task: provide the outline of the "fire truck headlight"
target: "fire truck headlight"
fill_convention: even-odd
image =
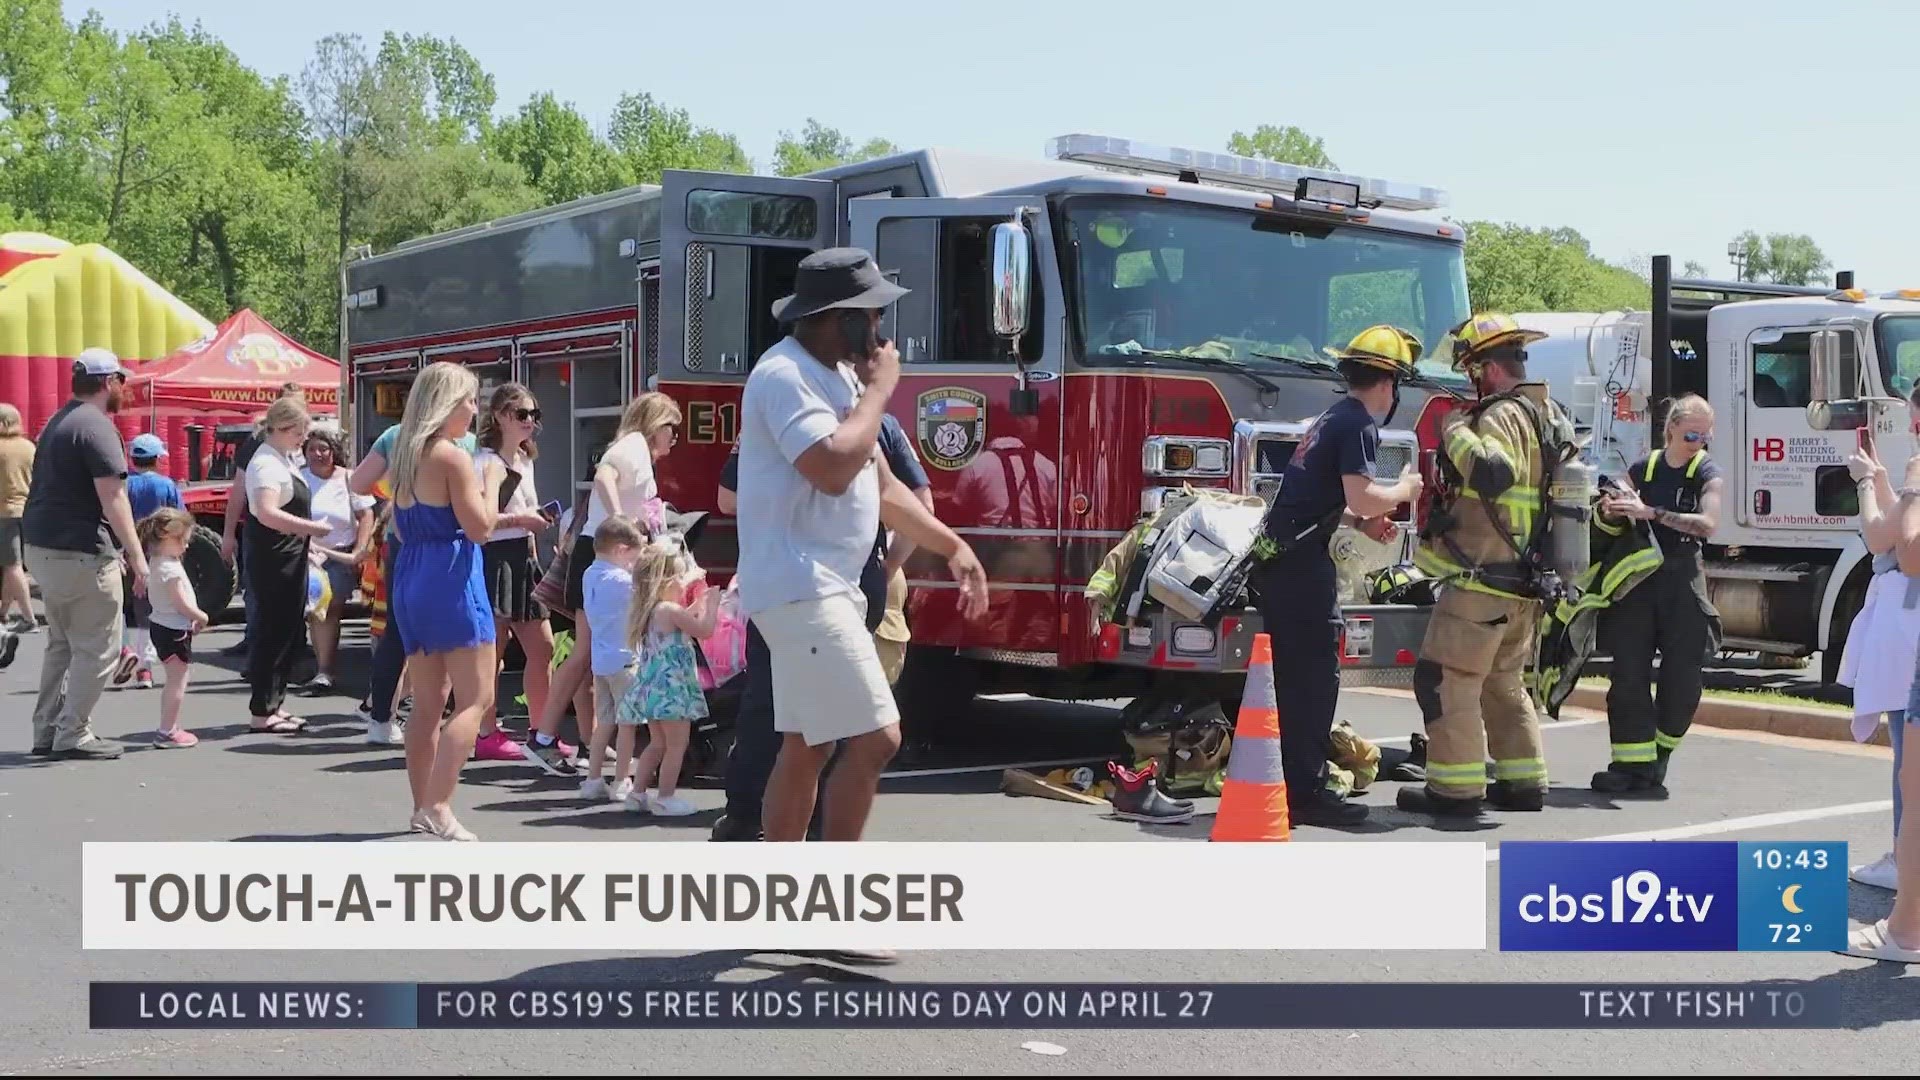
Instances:
[[[1195,437],[1158,436],[1147,439],[1143,449],[1143,471],[1147,476],[1169,477],[1224,478],[1228,476],[1229,444],[1227,440]]]

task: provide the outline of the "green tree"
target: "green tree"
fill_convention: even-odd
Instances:
[[[1734,239],[1741,252],[1744,279],[1792,285],[1806,285],[1819,283],[1831,268],[1831,263],[1811,237],[1804,234],[1773,233],[1763,237],[1749,229]]]
[[[632,172],[625,159],[597,137],[588,121],[571,104],[559,102],[551,93],[540,93],[523,105],[515,115],[497,124],[489,143],[500,157],[519,166],[527,184],[536,190],[547,204],[557,203],[621,188],[632,182]]]
[[[1529,228],[1512,223],[1465,222],[1465,253],[1471,306],[1474,310],[1525,311],[1600,311],[1633,308],[1645,310],[1651,302],[1648,282],[1631,270],[1604,262],[1593,255],[1586,239],[1572,229]]]
[[[431,36],[399,35],[389,32],[383,38],[375,63],[392,78],[407,80],[419,103],[423,119],[433,126],[432,140],[442,146],[483,139],[491,128],[497,97],[494,79],[465,48],[452,39],[442,40]]]
[[[856,147],[852,139],[837,129],[826,127],[810,117],[799,135],[783,130],[776,145],[774,156],[774,172],[781,176],[799,176],[842,165],[864,161],[899,153],[899,148],[890,141],[875,137]]]
[[[1680,276],[1687,278],[1702,279],[1709,277],[1709,270],[1705,265],[1695,260],[1686,260]]]
[[[1228,142],[1228,149],[1231,153],[1309,167],[1335,169],[1339,167],[1327,156],[1322,138],[1312,136],[1293,125],[1279,126],[1262,124],[1250,134],[1235,130]]]
[[[657,183],[666,169],[740,173],[752,172],[752,163],[735,136],[714,129],[695,126],[687,110],[669,106],[647,93],[628,93],[618,100],[609,129],[609,143],[624,161],[635,183]]]

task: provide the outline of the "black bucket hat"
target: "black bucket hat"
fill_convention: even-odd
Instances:
[[[910,291],[886,280],[867,251],[857,248],[834,248],[811,253],[799,263],[794,294],[777,301],[771,309],[774,318],[783,323],[791,323],[819,312],[836,309],[880,309],[889,306]]]

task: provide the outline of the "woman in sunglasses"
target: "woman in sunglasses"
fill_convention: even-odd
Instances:
[[[1627,488],[1606,491],[1601,504],[1602,517],[1648,521],[1664,558],[1661,568],[1611,605],[1601,616],[1600,637],[1613,656],[1608,704],[1612,763],[1591,778],[1594,791],[1621,796],[1663,799],[1669,759],[1689,727],[1701,697],[1703,669],[1718,645],[1719,617],[1708,597],[1700,549],[1717,527],[1723,488],[1722,472],[1707,454],[1715,418],[1708,401],[1689,393],[1669,402],[1663,446],[1627,473]],[[1653,670],[1656,652],[1660,658],[1656,698]]]
[[[547,608],[533,594],[541,576],[535,539],[553,523],[540,509],[533,469],[542,412],[529,388],[511,381],[496,388],[481,419],[475,466],[484,472],[491,461],[500,461],[507,475],[497,524],[482,549],[484,581],[496,622],[496,647],[503,660],[511,638],[517,639],[526,658],[523,680],[530,716],[541,716],[548,690],[553,643]],[[498,725],[497,708],[484,715],[475,748],[476,760],[520,761],[522,748]]]

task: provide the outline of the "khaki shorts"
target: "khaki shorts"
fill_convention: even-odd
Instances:
[[[898,712],[871,634],[866,630],[863,599],[844,593],[825,598],[796,602],[752,614],[752,619],[767,644],[772,663],[776,731],[801,735],[811,747],[864,735],[899,723]]]
[[[632,684],[636,676],[636,669],[631,669],[605,676],[596,675],[593,679],[596,724],[619,722],[618,704]]]

